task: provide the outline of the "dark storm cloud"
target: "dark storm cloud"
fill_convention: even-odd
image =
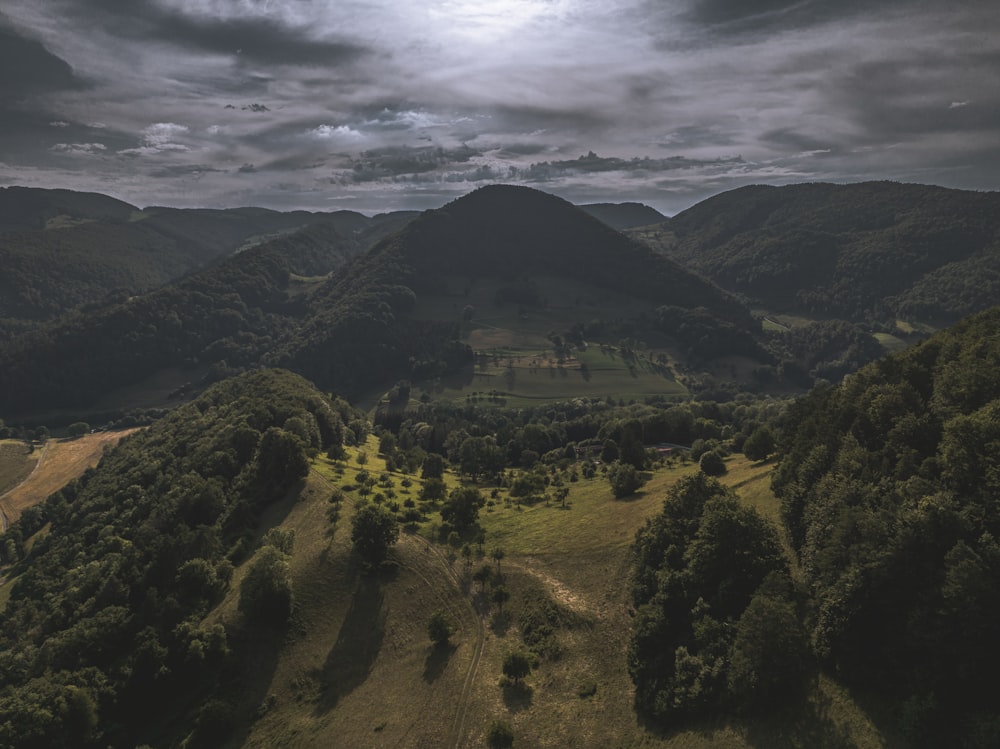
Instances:
[[[8,181],[87,190],[112,185],[131,203],[382,209],[443,203],[472,186],[491,181],[524,182],[580,201],[640,200],[669,213],[723,190],[749,183],[891,179],[996,189],[1000,172],[1000,19],[993,0],[885,0],[879,4],[852,0],[482,0],[476,2],[377,0],[3,0],[9,24],[0,27],[0,170]]]
[[[165,7],[153,0],[74,0],[64,5],[66,12],[88,23],[97,17],[104,29],[115,35],[135,40],[159,41],[194,50],[238,56],[242,59],[258,63],[284,65],[338,65],[358,59],[367,52],[363,46],[345,41],[312,40],[302,29],[291,28],[283,23],[266,18],[222,18],[189,14]]]
[[[86,88],[86,83],[79,78],[68,63],[51,52],[39,41],[26,37],[7,24],[4,16],[0,15],[0,90],[0,106],[7,106],[29,95],[66,90],[80,90]]]

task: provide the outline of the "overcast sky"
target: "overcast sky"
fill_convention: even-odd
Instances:
[[[1000,7],[991,0],[460,0],[5,0],[0,7],[0,183],[97,191],[144,205],[379,210],[434,207],[488,182],[524,183],[577,202],[642,201],[670,215],[713,194],[745,184],[889,179],[983,190],[1000,188]]]

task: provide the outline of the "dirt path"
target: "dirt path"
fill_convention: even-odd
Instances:
[[[466,731],[465,727],[469,709],[471,693],[475,683],[479,668],[485,643],[486,625],[482,612],[478,611],[471,600],[463,597],[476,620],[476,640],[474,644],[472,656],[463,684],[462,692],[457,702],[458,706],[450,728],[445,746],[461,749]],[[426,551],[436,557],[444,573],[454,584],[456,588],[461,589],[461,581],[452,564],[449,563],[440,549],[419,535],[413,534],[406,537],[425,547]]]

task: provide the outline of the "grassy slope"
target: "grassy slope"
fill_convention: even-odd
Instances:
[[[501,500],[480,518],[487,533],[486,552],[499,545],[507,553],[501,565],[511,597],[503,617],[480,606],[463,561],[424,540],[433,532],[434,516],[415,534],[404,534],[394,551],[397,569],[376,579],[362,575],[349,557],[352,499],[345,500],[332,536],[326,514],[333,485],[351,485],[359,467],[351,454],[338,473],[326,459],[318,459],[300,495],[273,509],[271,521],[297,531],[292,564],[297,612],[290,636],[269,655],[265,646],[246,687],[244,711],[259,716],[233,745],[251,747],[397,746],[402,747],[483,746],[488,723],[499,717],[512,722],[519,747],[662,747],[669,749],[716,747],[884,746],[882,737],[845,691],[825,676],[805,706],[765,722],[704,724],[692,730],[662,735],[641,723],[632,709],[632,687],[624,665],[630,619],[627,598],[628,548],[636,529],[659,508],[667,488],[695,467],[682,465],[657,471],[641,493],[631,500],[614,502],[603,479],[573,482],[567,509],[555,503],[519,507]],[[562,655],[542,661],[523,692],[499,686],[502,656],[519,643],[518,614],[544,600],[563,611],[565,624],[557,633]],[[734,455],[725,481],[770,518],[778,507],[769,489],[770,464],[754,464]],[[450,651],[436,652],[430,647],[424,627],[434,609],[446,609],[459,626]],[[212,614],[212,620],[235,618],[241,567],[225,602]],[[364,468],[377,475],[385,468],[372,437],[365,449],[370,457]],[[392,474],[397,501],[418,494],[419,480],[407,491],[400,486],[401,474]],[[597,690],[581,698],[584,685]]]

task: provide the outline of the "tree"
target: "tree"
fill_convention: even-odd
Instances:
[[[751,600],[738,621],[735,641],[731,650],[728,680],[729,688],[740,705],[747,710],[779,706],[806,693],[811,671],[811,655],[807,636],[796,614],[793,602],[759,591]]]
[[[491,566],[487,564],[483,564],[473,574],[472,579],[476,582],[480,584],[480,591],[484,592],[486,583],[487,583],[492,579],[493,573]]]
[[[505,721],[499,720],[495,720],[488,729],[486,738],[489,749],[508,749],[513,746],[514,738],[513,730],[510,724]]]
[[[719,476],[727,473],[727,468],[723,459],[719,453],[713,450],[709,450],[702,455],[699,464],[701,471],[710,476]]]
[[[613,439],[608,439],[604,442],[602,451],[600,455],[600,460],[604,463],[612,463],[619,459],[619,451],[617,443]]]
[[[752,434],[746,439],[743,445],[743,451],[745,456],[749,459],[755,461],[760,461],[764,460],[775,450],[776,444],[774,436],[770,429],[765,425],[754,430]]]
[[[491,555],[495,562],[497,566],[497,576],[500,577],[501,573],[501,560],[506,556],[504,551],[501,547],[497,547],[492,550]]]
[[[485,498],[479,490],[469,487],[461,487],[452,491],[441,510],[442,519],[450,524],[459,532],[463,531],[476,523],[480,507],[484,504]]]
[[[436,453],[428,453],[423,462],[421,476],[425,479],[441,479],[444,473],[445,465],[443,457]]]
[[[352,520],[352,540],[355,550],[367,566],[376,566],[382,563],[388,555],[389,548],[399,539],[399,528],[395,516],[387,509],[380,505],[366,503],[357,509]]]
[[[513,681],[515,685],[519,685],[521,680],[530,673],[532,665],[531,659],[528,654],[521,650],[516,650],[508,653],[504,658],[502,665],[502,671],[504,675]]]
[[[293,602],[292,583],[286,555],[272,545],[265,545],[256,555],[240,586],[239,610],[249,619],[275,625],[284,624],[291,615]]]
[[[270,427],[262,434],[258,450],[257,461],[261,478],[273,488],[280,491],[289,488],[294,482],[308,475],[309,465],[304,449],[304,444],[297,436],[278,427]]]
[[[500,615],[503,615],[503,606],[510,598],[510,593],[504,586],[498,585],[491,592],[490,598],[493,603],[497,605]]]
[[[621,498],[633,494],[642,486],[644,482],[638,470],[631,464],[619,462],[614,462],[608,472],[608,479],[611,485],[612,491],[616,498]]]
[[[428,635],[430,639],[436,647],[443,647],[448,644],[449,639],[456,629],[453,620],[449,617],[447,613],[441,610],[437,610],[432,614],[428,623]]]
[[[642,441],[642,430],[641,423],[634,419],[627,422],[623,427],[622,436],[619,447],[620,451],[620,461],[633,466],[640,471],[646,466],[647,456]]]
[[[76,438],[84,435],[88,433],[90,429],[88,422],[79,421],[71,424],[67,427],[67,433],[69,437]]]

